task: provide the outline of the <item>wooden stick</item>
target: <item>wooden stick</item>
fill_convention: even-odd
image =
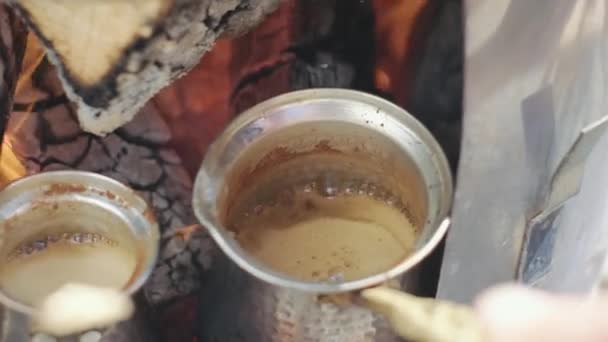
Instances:
[[[410,341],[425,342],[477,342],[486,341],[481,325],[470,307],[453,303],[427,298],[421,298],[396,290],[384,286],[362,290],[361,295],[367,302],[370,308],[384,315],[388,320],[397,334]]]

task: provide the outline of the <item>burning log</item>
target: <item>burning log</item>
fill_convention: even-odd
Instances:
[[[201,56],[210,49],[222,33],[241,33],[256,24],[277,6],[279,0],[152,0],[118,1],[91,0],[85,2],[65,0],[11,0],[12,4],[42,41],[48,52],[50,61],[58,67],[61,82],[68,98],[76,104],[76,115],[84,131],[104,136],[133,119],[146,102],[161,89],[188,71],[197,64]]]

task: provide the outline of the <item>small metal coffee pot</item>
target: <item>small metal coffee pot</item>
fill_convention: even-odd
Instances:
[[[383,285],[414,292],[416,287],[415,266],[430,253],[443,237],[449,225],[447,217],[452,199],[452,182],[446,158],[435,139],[416,119],[399,107],[377,97],[356,91],[331,89],[315,89],[294,92],[274,98],[258,105],[239,116],[211,146],[197,176],[194,189],[193,206],[198,219],[208,230],[225,255],[222,265],[218,265],[206,276],[201,306],[205,308],[201,318],[201,338],[205,341],[393,341],[400,340],[388,326],[384,318],[357,302],[355,292],[372,286]],[[352,172],[369,172],[371,177],[380,177],[400,199],[410,220],[420,231],[413,253],[393,267],[383,272],[352,281],[333,281],[321,282],[305,281],[274,271],[258,261],[241,248],[225,224],[227,209],[247,186],[255,182],[255,169],[271,168],[282,163],[276,151],[291,160],[317,151],[320,146],[338,153],[354,156],[370,167]],[[310,165],[309,169],[287,170],[282,177],[301,177],[324,165]]]

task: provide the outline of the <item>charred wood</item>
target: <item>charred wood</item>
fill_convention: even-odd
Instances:
[[[83,130],[103,136],[130,121],[153,95],[196,65],[202,56],[224,32],[233,34],[245,31],[256,24],[275,8],[280,0],[155,0],[112,1],[96,0],[79,1],[63,0],[11,0],[10,2],[46,47],[50,60],[58,69],[59,75],[67,96],[75,105],[75,113]]]

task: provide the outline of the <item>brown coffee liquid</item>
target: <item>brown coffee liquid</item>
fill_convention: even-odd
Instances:
[[[386,271],[405,259],[412,251],[417,235],[417,230],[407,218],[399,201],[389,193],[368,182],[350,182],[346,185],[313,182],[288,188],[260,203],[250,198],[239,205],[229,218],[229,226],[236,234],[236,238],[246,251],[274,270],[303,280],[314,281],[346,281],[359,279]]]
[[[122,288],[128,283],[135,270],[137,262],[136,254],[132,250],[121,245],[117,242],[98,234],[84,233],[64,233],[37,239],[19,246],[4,260],[0,272],[0,288],[12,298],[31,305],[39,303],[48,295],[57,290],[64,284],[73,282],[105,287]]]

